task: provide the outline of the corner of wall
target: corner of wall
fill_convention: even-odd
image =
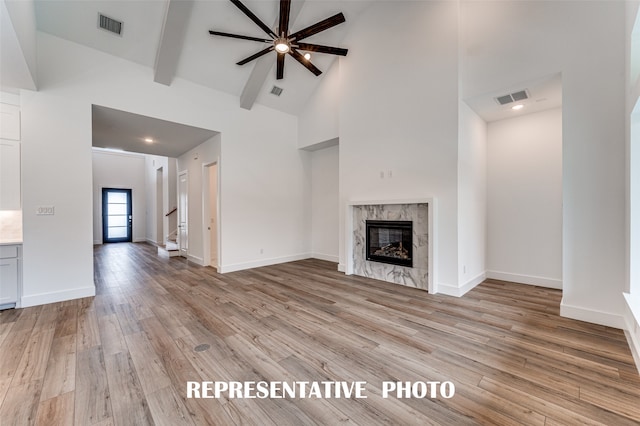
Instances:
[[[626,302],[626,307],[624,319],[625,319],[625,334],[638,371],[640,374],[640,297],[633,298],[630,294],[626,293],[624,295]]]
[[[456,297],[461,297],[463,296],[474,288],[481,283],[485,281],[486,277],[486,273],[482,272],[459,287],[441,283],[439,283],[437,289],[437,293],[443,294]]]
[[[95,285],[85,287],[54,292],[36,294],[24,296],[21,299],[20,307],[23,308],[47,304],[82,298],[95,296],[96,292]]]
[[[560,306],[560,316],[573,319],[611,327],[621,329],[625,329],[625,320],[624,316],[582,307],[567,304],[565,301],[565,297],[563,296]]]

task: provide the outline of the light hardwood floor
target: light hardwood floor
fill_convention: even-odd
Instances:
[[[640,379],[622,331],[563,318],[559,316],[560,291],[502,282],[485,282],[460,299],[338,273],[334,264],[314,259],[221,275],[178,258],[158,258],[154,247],[144,244],[112,244],[95,248],[96,297],[0,313],[0,425],[67,425],[336,424],[492,424],[563,425],[576,424],[637,425],[640,421]],[[367,399],[186,399],[186,381],[366,381]],[[457,389],[451,399],[381,398],[382,381],[452,381]],[[210,344],[208,351],[194,351],[199,344]]]

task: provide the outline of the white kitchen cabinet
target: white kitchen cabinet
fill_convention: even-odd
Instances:
[[[0,246],[0,309],[5,309],[15,307],[18,303],[19,294],[21,287],[21,245],[6,245]]]
[[[20,142],[4,139],[0,139],[0,210],[21,210],[21,193],[20,170],[20,154],[21,146]]]
[[[0,138],[4,139],[20,141],[21,139],[20,108],[15,105],[0,103]]]

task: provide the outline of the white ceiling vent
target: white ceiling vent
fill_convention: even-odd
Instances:
[[[526,89],[519,91],[513,93],[497,97],[495,99],[498,104],[503,105],[518,101],[524,100],[529,98],[528,94]]]
[[[283,90],[283,88],[279,87],[274,85],[271,90],[270,93],[276,96],[280,96]]]
[[[101,28],[118,35],[121,35],[123,23],[112,18],[106,16],[100,13],[99,14],[99,28]]]

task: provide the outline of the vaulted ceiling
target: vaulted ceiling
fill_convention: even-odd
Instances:
[[[295,115],[305,103],[322,78],[314,75],[290,57],[286,59],[285,78],[277,81],[275,73],[275,54],[261,58],[260,70],[253,71],[258,60],[239,67],[236,62],[263,49],[265,44],[251,41],[212,36],[207,31],[214,30],[264,38],[265,33],[229,0],[190,1],[184,0],[114,0],[74,1],[60,0],[56,1],[36,1],[35,7],[38,30],[118,56],[155,69],[156,80],[170,85],[172,77],[182,78],[233,95],[247,97],[247,91],[254,91],[246,107],[250,108],[254,102]],[[361,1],[294,0],[291,7],[292,15],[290,26],[292,31],[304,28],[339,12],[345,14],[346,22],[310,37],[304,41],[323,45],[340,46],[352,20],[370,3]],[[276,28],[279,6],[278,0],[245,0],[244,4],[267,25]],[[98,13],[123,22],[122,35],[118,36],[98,28]],[[314,52],[311,62],[325,73],[337,57]],[[270,94],[274,84],[283,89],[280,97]]]
[[[275,54],[266,56],[239,67],[236,62],[263,49],[264,44],[251,41],[212,36],[207,31],[214,30],[264,38],[265,33],[229,0],[1,0],[2,5],[30,4],[31,10],[24,6],[22,14],[34,13],[37,30],[123,58],[153,69],[155,81],[169,85],[177,77],[239,97],[239,106],[249,109],[256,103],[295,115],[301,111],[325,75],[317,77],[291,58],[287,56],[284,79],[276,81]],[[494,98],[512,90],[528,89],[531,98],[524,113],[561,106],[562,97],[558,67],[546,63],[547,54],[531,54],[542,37],[553,43],[559,34],[549,34],[539,31],[543,26],[532,18],[555,13],[555,2],[519,2],[514,0],[502,2],[461,1],[460,60],[461,97],[487,121],[514,116],[509,106],[499,106]],[[297,31],[339,12],[345,14],[346,22],[304,40],[313,43],[350,48],[349,56],[358,54],[357,47],[349,46],[346,36],[361,14],[377,1],[292,0],[290,30]],[[247,7],[269,26],[276,28],[279,9],[279,0],[241,0]],[[5,36],[7,17],[3,8],[2,44],[3,50],[2,63],[3,81],[10,73],[4,68],[16,68],[15,61],[6,60],[7,46],[18,46]],[[97,27],[99,12],[123,23],[122,35],[118,36]],[[314,52],[311,62],[326,73],[338,57]],[[279,97],[270,93],[274,84],[284,89]],[[526,13],[533,8],[538,11],[545,9],[545,14]],[[398,46],[410,55],[412,46]],[[28,61],[19,69],[34,68]],[[384,52],[380,52],[380,60],[384,59]],[[18,87],[31,88],[24,84]]]

